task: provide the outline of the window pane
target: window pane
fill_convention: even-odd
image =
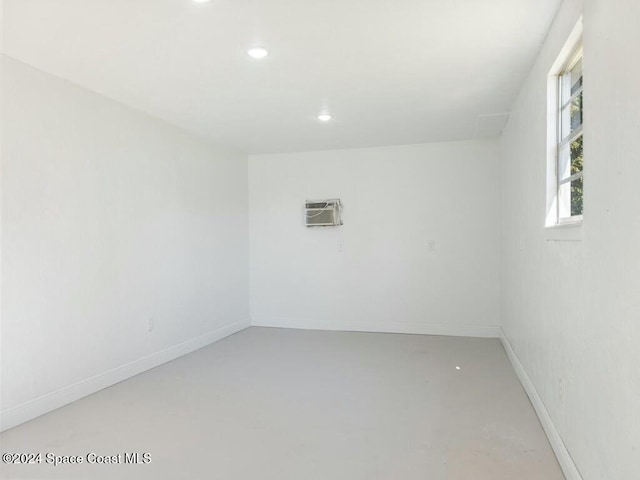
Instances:
[[[576,81],[574,76],[572,75],[573,78],[571,79],[575,82],[572,84],[571,91],[571,95],[572,95],[578,91],[582,86],[583,82],[583,78],[581,75]]]
[[[578,91],[578,90],[582,85],[582,59],[580,59],[572,69],[569,73],[571,80],[570,79],[571,89],[571,95]]]
[[[571,182],[571,215],[574,216],[583,214],[583,178],[581,177]]]
[[[583,135],[580,135],[577,139],[572,142],[570,147],[571,153],[571,175],[581,172],[583,169]]]
[[[583,214],[583,179],[582,176],[570,182],[565,183],[560,186],[558,194],[559,210],[559,218],[566,218]]]
[[[573,99],[569,103],[562,108],[560,116],[561,128],[561,140],[565,139],[582,125],[583,121],[583,93],[581,92]],[[564,103],[569,101],[567,98]]]
[[[572,101],[570,107],[571,127],[571,131],[573,131],[581,125],[582,125],[583,99],[583,93],[578,94]]]
[[[572,68],[561,75],[560,80],[560,119],[560,136],[561,140],[565,140],[572,133],[581,126],[583,122],[582,63],[581,57]]]

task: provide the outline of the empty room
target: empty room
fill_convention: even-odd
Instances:
[[[0,0],[0,479],[447,480],[640,480],[640,33],[639,0],[109,0]]]

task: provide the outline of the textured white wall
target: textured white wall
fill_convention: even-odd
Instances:
[[[498,157],[497,141],[462,142],[276,155],[249,156],[251,284],[251,313],[253,324],[294,327],[495,336],[499,324],[498,207]],[[344,226],[336,227],[304,227],[304,200],[339,196],[344,204]],[[435,240],[435,251],[428,251],[429,240]]]
[[[2,231],[2,407],[4,411],[211,332],[248,323],[248,219],[247,164],[245,156],[215,148],[157,120],[3,56]],[[148,333],[148,318],[155,324]]]
[[[582,1],[567,0],[563,5],[535,65],[518,98],[501,141],[502,159],[502,328],[534,384],[584,479],[626,480],[640,477],[640,255],[640,190],[637,185],[640,174],[640,96],[637,89],[640,84],[640,32],[637,25],[640,14],[640,3],[634,0],[584,0],[585,150],[585,216],[581,242],[548,241],[545,234],[546,77],[551,66],[582,11]]]

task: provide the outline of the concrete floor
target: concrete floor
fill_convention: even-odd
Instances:
[[[1,434],[1,452],[50,452],[55,455],[82,455],[84,464],[72,465],[34,465],[1,465],[0,477],[4,479],[105,479],[138,479],[305,480],[552,480],[564,478],[535,414],[498,340],[429,336],[251,328]],[[146,464],[87,464],[86,454],[111,455],[149,452],[151,461]]]

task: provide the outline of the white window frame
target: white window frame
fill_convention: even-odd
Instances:
[[[555,240],[580,240],[583,215],[567,216],[561,216],[560,195],[561,183],[571,182],[572,176],[559,180],[559,167],[561,139],[561,116],[563,100],[561,89],[561,82],[564,74],[570,71],[582,57],[582,18],[580,18],[549,72],[548,80],[547,127],[547,186],[546,218],[545,223],[548,239]],[[577,138],[583,135],[581,127],[572,137]],[[574,176],[577,178],[584,175],[582,173]]]
[[[570,114],[564,111],[567,106],[573,99],[582,94],[583,86],[581,85],[575,93],[571,94],[571,85],[569,85],[569,91],[567,91],[566,78],[583,58],[583,48],[581,43],[557,77],[558,98],[557,111],[556,156],[555,160],[556,172],[556,195],[558,199],[556,203],[557,213],[556,211],[557,224],[561,225],[565,224],[582,222],[583,218],[583,214],[571,215],[571,198],[566,199],[567,205],[562,206],[564,202],[560,201],[562,187],[566,184],[578,179],[584,178],[583,171],[573,174],[569,171],[567,176],[561,175],[560,171],[561,157],[561,153],[564,148],[569,148],[569,156],[571,155],[570,149],[573,142],[584,137],[583,130],[583,121],[581,120],[579,127],[565,137],[563,130],[563,123],[567,122],[571,122]],[[569,158],[568,163],[567,169],[570,168],[571,158]],[[561,210],[568,209],[568,216]],[[568,118],[562,119],[563,115],[567,115]]]

